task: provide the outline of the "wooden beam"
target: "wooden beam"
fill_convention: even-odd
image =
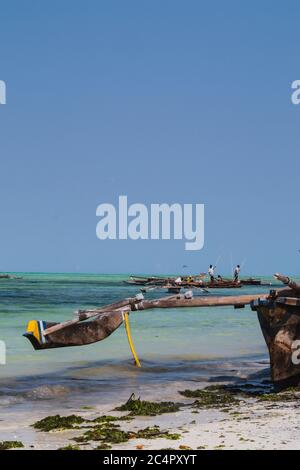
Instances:
[[[44,336],[45,336],[73,325],[85,320],[100,316],[105,313],[109,311],[122,310],[127,311],[132,309],[130,303],[134,299],[124,299],[124,300],[113,303],[102,307],[97,309],[85,310],[79,310],[74,318],[70,320],[60,323],[48,328],[44,332]]]
[[[194,297],[190,299],[186,299],[183,295],[177,295],[151,300],[138,300],[134,298],[128,298],[112,304],[104,306],[98,309],[88,310],[80,310],[75,318],[55,325],[50,327],[45,330],[44,335],[46,336],[52,333],[62,330],[80,322],[93,318],[96,318],[113,311],[137,311],[158,308],[210,307],[225,306],[240,306],[250,304],[252,300],[261,299],[266,299],[270,294],[254,294],[252,295],[230,296],[213,296],[208,296]]]
[[[186,299],[183,295],[178,296],[166,297],[161,299],[149,300],[145,300],[137,304],[137,310],[149,309],[156,308],[168,308],[191,307],[211,307],[224,306],[247,305],[251,303],[251,301],[259,299],[265,299],[269,297],[269,294],[253,294],[251,295],[227,296],[208,296],[194,297],[190,299]]]
[[[296,291],[300,291],[300,283],[298,283],[294,281],[288,277],[280,274],[281,273],[276,273],[274,276],[274,278],[280,281],[291,288],[292,289]]]

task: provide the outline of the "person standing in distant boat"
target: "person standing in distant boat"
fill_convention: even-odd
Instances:
[[[214,271],[215,267],[212,266],[214,265],[210,265],[208,271],[208,273],[210,277],[210,281],[213,282],[214,282],[215,278],[214,280]]]
[[[234,282],[239,282],[240,266],[241,265],[237,265],[235,269],[234,270]]]

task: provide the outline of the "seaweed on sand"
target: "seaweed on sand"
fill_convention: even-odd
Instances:
[[[6,450],[18,448],[23,448],[24,446],[22,442],[18,441],[0,441],[0,450]]]
[[[125,420],[123,419],[127,417],[119,417],[108,415],[103,415],[101,416],[96,418],[92,420],[87,421],[89,422],[96,423],[107,423],[112,422]]]
[[[104,443],[102,444],[101,444],[94,449],[96,450],[108,450],[112,448],[111,445]]]
[[[56,450],[65,451],[65,450],[67,451],[71,451],[69,450],[73,451],[80,450],[80,447],[79,446],[68,444],[70,445],[68,445],[64,447],[62,447]]]
[[[134,394],[132,394],[126,403],[116,408],[117,411],[130,411],[129,416],[152,416],[179,411],[181,404],[173,402],[153,402],[141,400],[140,398],[136,399]]]
[[[59,415],[50,416],[46,417],[39,421],[35,422],[32,426],[36,429],[47,432],[54,430],[74,429],[76,425],[81,424],[86,421],[82,417],[75,415],[65,416],[63,417]]]
[[[223,386],[210,386],[203,389],[178,391],[180,394],[188,398],[197,398],[193,405],[198,408],[225,408],[231,406],[240,404],[240,400],[235,397],[233,393],[230,392],[230,390]]]
[[[160,438],[165,438],[171,440],[175,440],[180,439],[181,435],[177,433],[171,433],[168,431],[161,431],[159,427],[160,426],[153,425],[155,426],[145,428],[138,431],[134,433],[132,433],[132,437],[137,438],[151,439]]]
[[[121,430],[119,425],[114,424],[110,422],[111,423],[104,423],[100,424],[85,432],[83,436],[75,437],[74,440],[79,443],[88,443],[91,441],[102,441],[101,448],[107,448],[103,446],[108,443],[112,444],[116,444],[126,442],[132,439],[136,439],[140,438],[145,439],[149,439],[164,438],[172,440],[176,440],[180,438],[180,434],[175,433],[171,433],[168,431],[161,431],[158,426],[147,427],[147,428],[136,431],[125,431]]]
[[[297,395],[294,391],[288,390],[284,392],[274,393],[270,393],[262,394],[258,397],[258,401],[265,402],[288,402],[295,401],[299,400],[300,397],[299,392]]]
[[[74,415],[63,417],[59,415],[49,416],[31,425],[36,429],[47,432],[68,429],[81,429],[88,428],[82,435],[72,438],[76,443],[86,445],[93,441],[101,441],[97,449],[109,449],[111,444],[117,444],[126,442],[130,439],[139,438],[147,439],[164,438],[172,440],[179,439],[181,435],[167,431],[161,431],[158,426],[147,427],[138,431],[123,431],[115,421],[123,421],[128,420],[128,415],[121,417],[117,417],[108,415],[104,415],[91,420],[85,419],[80,416]],[[136,400],[132,395],[130,399],[124,406],[129,407],[133,416],[146,413],[151,416],[165,412],[176,411],[179,409],[179,404],[175,404],[171,402],[154,403],[150,402],[142,402],[140,399]],[[69,445],[58,450],[78,450],[79,446]],[[85,422],[86,426],[78,426]]]
[[[77,442],[101,441],[104,443],[115,443],[115,444],[124,442],[128,441],[130,437],[130,433],[125,431],[121,430],[119,425],[117,425],[111,422],[104,422],[95,426],[91,429],[85,432],[82,436],[76,437],[73,439]]]
[[[197,398],[193,405],[197,408],[223,408],[222,412],[227,410],[231,405],[238,405],[241,401],[241,397],[246,398],[254,398],[259,402],[268,402],[273,403],[288,402],[292,402],[300,399],[300,392],[299,388],[290,388],[280,392],[274,392],[274,389],[264,387],[252,386],[251,384],[246,388],[245,384],[241,386],[223,385],[213,385],[203,389],[179,391],[180,394],[188,398]]]
[[[231,393],[237,395],[241,395],[245,397],[249,397],[257,399],[260,402],[284,402],[295,401],[300,398],[300,389],[297,387],[290,387],[284,390],[280,390],[276,391],[272,385],[273,384],[254,384],[256,385],[246,383],[241,385],[228,385],[224,388]]]

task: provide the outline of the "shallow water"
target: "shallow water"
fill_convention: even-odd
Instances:
[[[229,307],[159,310],[140,312],[131,315],[131,324],[135,346],[143,367],[138,370],[133,364],[123,325],[105,341],[89,346],[42,351],[34,351],[30,343],[22,335],[29,319],[41,319],[51,321],[61,321],[71,318],[75,309],[99,306],[136,294],[140,289],[136,286],[128,286],[122,282],[127,276],[58,274],[21,274],[22,279],[0,280],[0,339],[5,341],[7,348],[7,364],[0,366],[0,407],[7,412],[49,400],[59,403],[63,400],[68,400],[68,406],[78,402],[86,404],[100,396],[103,403],[112,401],[132,391],[143,391],[148,394],[161,392],[163,384],[168,384],[168,391],[175,385],[196,381],[208,382],[243,379],[247,377],[268,377],[268,355],[255,313],[249,308],[235,310]],[[266,292],[269,287],[250,287],[238,289],[218,289],[208,295],[227,295]],[[152,298],[167,294],[155,291],[145,295]]]

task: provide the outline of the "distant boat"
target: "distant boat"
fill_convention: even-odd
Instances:
[[[164,284],[173,279],[167,278],[157,277],[153,276],[149,277],[139,276],[130,276],[129,280],[122,281],[125,283],[131,285],[147,286],[148,285],[155,285],[155,286]]]
[[[201,273],[200,275],[190,276],[181,276],[181,283],[176,282],[176,278],[172,278],[154,277],[130,276],[129,280],[125,280],[124,283],[131,285],[144,286],[158,286],[170,288],[172,289],[168,292],[175,292],[175,288],[183,287],[186,288],[238,288],[242,287],[242,283],[234,281],[230,279],[217,279],[213,282],[209,281],[203,281],[202,279],[205,275],[205,273]]]
[[[261,279],[249,278],[247,279],[241,279],[240,282],[242,285],[261,285],[262,283]]]
[[[5,273],[1,273],[3,274],[0,274],[0,280],[3,279],[22,279],[22,277],[20,277],[13,275]]]

